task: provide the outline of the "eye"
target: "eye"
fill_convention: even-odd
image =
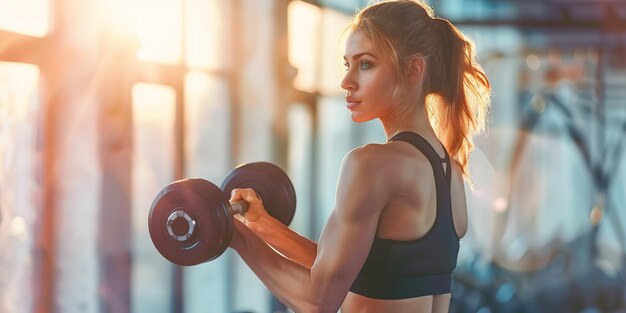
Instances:
[[[374,65],[368,61],[361,61],[360,64],[360,68],[361,70],[365,70],[369,69]]]
[[[343,64],[345,68],[345,70],[348,70],[350,67],[350,65],[346,60]]]

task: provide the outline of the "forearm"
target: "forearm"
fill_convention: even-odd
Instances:
[[[310,270],[278,254],[265,242],[257,235],[249,229],[236,221],[235,222],[237,229],[230,246],[234,249],[271,292],[282,302],[297,312],[316,312],[316,304],[311,281]]]
[[[298,234],[274,218],[268,218],[248,225],[248,227],[258,235],[265,242],[289,259],[307,268],[311,268],[315,260],[317,253],[317,243],[314,242]]]

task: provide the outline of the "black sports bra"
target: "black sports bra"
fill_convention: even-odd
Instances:
[[[451,167],[449,155],[445,151],[445,158],[441,159],[429,143],[421,136],[412,132],[401,132],[393,137],[389,141],[399,140],[408,142],[423,153],[429,160],[433,169],[437,195],[437,210],[434,225],[423,237],[408,241],[400,241],[375,238],[365,263],[355,280],[350,290],[351,292],[372,298],[383,299],[402,299],[430,295],[450,293],[452,273],[456,266],[459,249],[459,238],[456,233],[452,215],[450,186],[451,176]],[[443,171],[442,162],[446,162],[446,172]]]

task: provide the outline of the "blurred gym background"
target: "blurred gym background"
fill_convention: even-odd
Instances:
[[[284,306],[274,299],[244,263],[231,250],[209,264],[185,268],[174,266],[158,254],[147,233],[148,207],[162,186],[185,177],[202,177],[219,185],[231,169],[244,162],[270,161],[287,170],[296,188],[299,203],[292,228],[316,240],[334,204],[335,188],[341,160],[348,150],[369,142],[385,142],[379,122],[356,125],[350,120],[339,84],[341,77],[341,34],[353,12],[367,3],[361,0],[0,0],[0,313],[37,312],[286,312]],[[475,185],[473,191],[467,186],[470,231],[464,239],[455,276],[451,312],[626,312],[626,0],[430,0],[430,4],[476,42],[479,58],[493,85],[493,108],[488,133],[478,137],[470,165]]]

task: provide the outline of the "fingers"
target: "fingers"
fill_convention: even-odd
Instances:
[[[262,203],[262,201],[258,196],[258,195],[253,189],[247,188],[237,188],[232,190],[231,195],[230,201],[231,203],[236,202],[241,200],[245,201],[249,204]]]

